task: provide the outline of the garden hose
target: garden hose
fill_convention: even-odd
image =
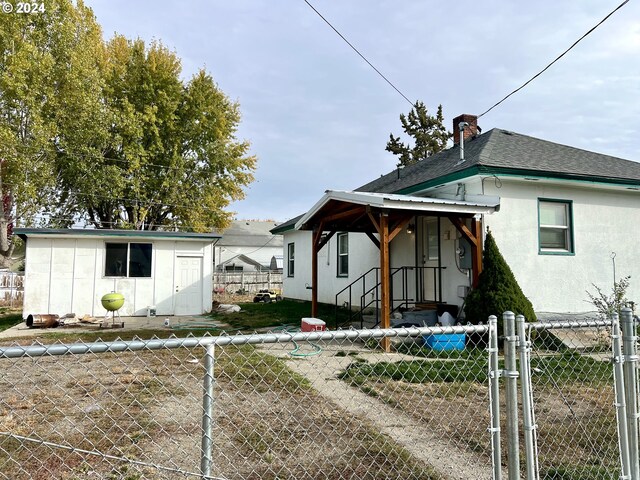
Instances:
[[[289,353],[290,356],[297,357],[307,357],[314,356],[319,354],[323,351],[321,347],[315,343],[309,342],[309,344],[314,348],[314,352],[300,352],[301,347],[296,341],[292,341],[294,345],[294,349]],[[297,327],[293,327],[290,325],[284,325],[275,328],[271,331],[276,332],[280,332],[292,334],[293,333],[299,333],[301,330]]]
[[[220,328],[210,323],[204,322],[195,322],[193,323],[184,323],[174,324],[170,325],[171,330],[221,330]]]

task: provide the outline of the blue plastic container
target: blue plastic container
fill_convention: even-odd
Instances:
[[[431,334],[423,336],[424,344],[435,351],[452,351],[456,350],[461,351],[465,349],[466,335],[465,333],[453,333],[451,334]]]

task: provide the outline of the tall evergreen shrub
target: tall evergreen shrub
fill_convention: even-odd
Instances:
[[[478,287],[467,295],[464,311],[467,321],[472,323],[487,322],[490,315],[497,315],[500,325],[502,314],[506,311],[511,311],[517,315],[523,314],[528,322],[535,321],[536,317],[531,303],[522,291],[512,271],[501,254],[491,233],[487,232],[484,245],[483,262],[483,270],[479,277]]]

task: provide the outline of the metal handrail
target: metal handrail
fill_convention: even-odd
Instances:
[[[440,282],[437,273],[447,268],[445,267],[402,266],[393,268],[390,273],[391,303],[397,305],[392,308],[392,312],[404,307],[406,308],[420,301],[427,301],[442,302],[439,286]],[[349,310],[349,318],[344,324],[353,322],[356,318],[360,317],[360,328],[364,325],[363,311],[374,305],[376,320],[375,326],[379,325],[380,321],[379,314],[379,288],[381,283],[379,279],[380,267],[373,267],[337,293],[335,297],[335,326],[339,327],[337,314],[339,297],[348,291],[348,300],[345,307]],[[427,270],[433,270],[434,298],[427,300],[423,299],[421,292],[423,284],[422,275],[418,274]],[[362,293],[360,297],[360,310],[353,311],[353,289],[358,283],[362,283]],[[413,298],[409,296],[408,271],[416,271],[416,294]],[[401,286],[402,294],[400,298],[394,298],[393,289],[393,279],[401,271]],[[375,271],[375,283],[367,289],[366,283],[367,277]],[[367,301],[369,295],[374,297]],[[417,294],[420,289],[420,295]]]

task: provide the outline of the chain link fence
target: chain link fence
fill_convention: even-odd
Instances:
[[[487,479],[505,474],[509,447],[508,430],[491,421],[493,410],[503,426],[507,415],[504,393],[490,395],[490,381],[501,376],[491,373],[488,344],[489,325],[334,331],[301,333],[283,331],[257,335],[213,336],[128,341],[0,347],[0,479],[176,479],[180,478],[269,479]],[[609,326],[551,328],[529,323],[526,336],[530,347],[531,383],[535,430],[540,479],[608,479],[620,477]],[[492,444],[502,455],[497,467],[492,468]],[[382,338],[391,339],[391,353],[381,350]],[[494,370],[505,370],[502,349]],[[520,420],[520,432],[526,431],[526,421]],[[584,340],[586,331],[594,341]]]
[[[529,340],[530,354],[530,377],[532,408],[532,426],[536,433],[535,458],[539,478],[548,479],[604,480],[620,478],[620,459],[618,445],[613,368],[612,363],[611,321],[561,321],[529,324],[525,336]],[[523,441],[527,431],[526,419],[523,414]]]

